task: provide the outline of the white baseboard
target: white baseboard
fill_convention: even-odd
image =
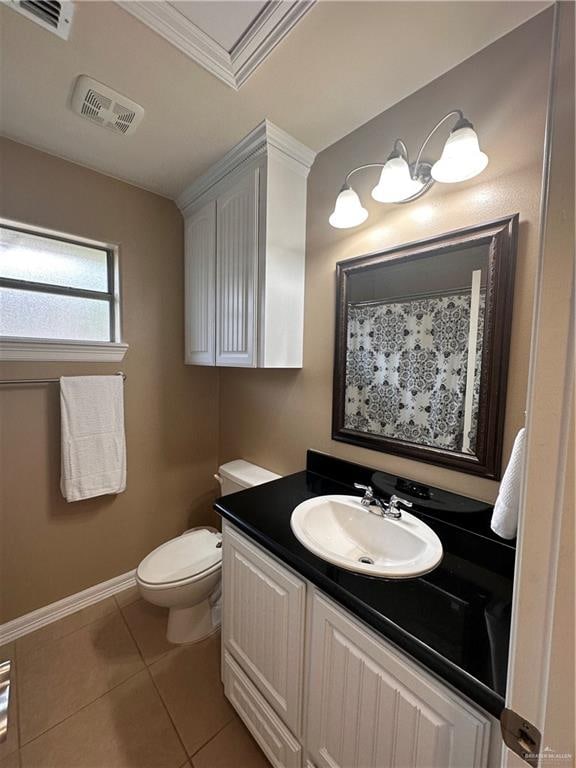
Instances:
[[[17,618],[0,626],[0,645],[4,645],[38,629],[128,588],[136,584],[136,570],[126,573],[67,597]]]

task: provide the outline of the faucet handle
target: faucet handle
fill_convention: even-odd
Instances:
[[[360,483],[354,483],[354,486],[356,489],[364,491],[364,495],[360,502],[364,506],[370,506],[374,501],[374,493],[372,487],[368,485],[358,484]]]
[[[409,501],[395,495],[392,495],[389,502],[389,507],[397,511],[399,503],[400,504],[408,508],[413,507],[413,503]]]

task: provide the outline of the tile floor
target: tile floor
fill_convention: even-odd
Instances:
[[[166,611],[143,602],[133,588],[67,617],[0,649],[0,660],[10,658],[14,661],[15,683],[12,687],[8,739],[0,745],[0,768],[270,768],[269,763],[225,698],[220,681],[220,639],[218,635],[195,645],[176,647],[165,641]]]

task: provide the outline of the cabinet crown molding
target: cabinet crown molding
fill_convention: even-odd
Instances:
[[[219,160],[204,174],[198,178],[183,191],[176,200],[179,209],[184,213],[203,201],[208,192],[220,181],[243,163],[257,155],[266,154],[272,149],[276,150],[297,163],[300,167],[304,176],[307,176],[316,156],[316,152],[304,145],[267,119],[265,119]]]

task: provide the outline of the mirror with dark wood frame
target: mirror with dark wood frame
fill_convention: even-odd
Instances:
[[[333,439],[404,456],[495,479],[500,478],[518,219],[516,215],[337,264],[336,338],[333,401]]]

